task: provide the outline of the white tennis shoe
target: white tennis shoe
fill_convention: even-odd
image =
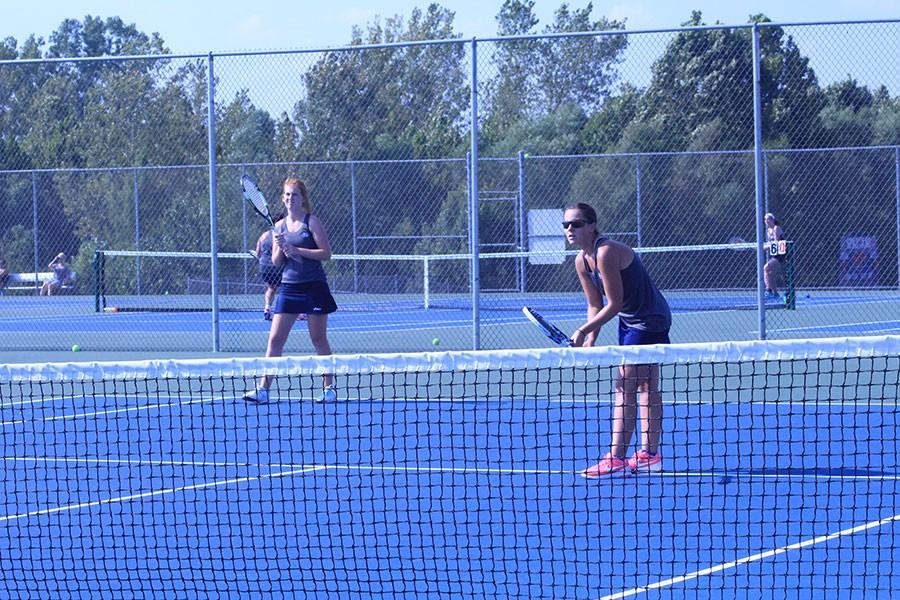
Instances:
[[[243,400],[259,404],[264,404],[269,402],[269,390],[262,388],[257,388],[254,390],[247,391],[243,396]]]
[[[324,388],[321,394],[317,399],[317,402],[333,402],[337,400],[336,390],[333,386],[329,386]]]

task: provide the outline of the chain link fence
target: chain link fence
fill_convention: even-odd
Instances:
[[[238,178],[246,172],[258,180],[275,214],[280,210],[280,182],[290,174],[305,179],[336,254],[325,266],[341,310],[330,319],[332,345],[338,352],[424,350],[438,337],[441,349],[523,347],[545,343],[517,312],[525,304],[541,308],[566,329],[583,323],[586,308],[559,224],[565,205],[583,201],[597,207],[602,230],[638,249],[675,310],[672,338],[678,341],[826,336],[897,330],[900,262],[900,78],[890,64],[898,49],[900,22],[702,27],[639,34],[617,30],[602,33],[403,43],[291,52],[103,59],[0,61],[0,84],[9,100],[0,111],[4,132],[0,155],[0,249],[12,276],[0,296],[6,349],[58,350],[74,344],[96,350],[263,352],[269,327],[262,317],[262,286],[251,250],[267,226],[242,203]],[[764,298],[760,273],[770,247],[757,243],[764,212],[774,212],[792,245],[777,301]],[[76,275],[60,296],[39,297],[53,257],[65,252]],[[286,350],[307,353],[313,348],[298,326]],[[606,327],[599,341],[614,344],[613,327]]]

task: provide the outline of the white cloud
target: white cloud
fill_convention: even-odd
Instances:
[[[265,28],[262,17],[258,15],[247,15],[236,24],[236,34],[241,38],[247,40],[256,40],[262,38],[264,35]]]
[[[352,7],[338,12],[335,16],[338,22],[348,25],[362,26],[372,21],[379,16],[383,17],[387,16],[383,12],[373,8]]]
[[[645,3],[641,2],[626,2],[628,3],[613,4],[604,12],[604,16],[612,20],[625,21],[627,30],[633,30],[650,29],[674,26],[671,24],[665,24],[660,21],[660,15],[658,11],[651,11]]]

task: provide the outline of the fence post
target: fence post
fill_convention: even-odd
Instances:
[[[358,256],[357,225],[357,202],[356,185],[355,162],[351,160],[349,164],[350,168],[351,202],[352,249],[354,257],[353,262],[353,289],[356,294],[358,291],[358,261],[356,256]]]
[[[517,226],[518,230],[518,252],[525,252],[527,248],[527,220],[525,190],[526,179],[525,164],[525,152],[521,150],[517,152],[518,174],[518,184],[517,205],[518,221]],[[518,291],[525,294],[527,286],[527,259],[523,256],[518,259],[518,276],[519,280]]]
[[[897,266],[898,281],[897,286],[900,290],[900,146],[895,147],[895,208],[896,226],[895,230],[896,234]]]
[[[757,255],[757,288],[758,336],[760,340],[766,339],[766,318],[764,272],[765,259],[764,250],[765,232],[763,220],[764,213],[763,200],[763,185],[762,120],[761,93],[761,62],[759,36],[759,24],[754,22],[752,30],[753,88],[754,128],[755,182],[756,223]]]
[[[637,247],[642,247],[642,205],[641,182],[641,168],[640,153],[635,155],[636,199],[636,241]]]
[[[133,169],[133,187],[134,209],[135,245],[135,251],[138,252],[141,250],[140,237],[140,218],[139,209],[140,203],[138,187],[138,180],[137,169]],[[136,292],[139,297],[141,294],[141,258],[139,255],[135,257],[136,279]]]
[[[241,202],[241,224],[242,228],[243,252],[248,254],[251,244],[255,252],[256,244],[256,240],[249,240],[248,211],[248,202]],[[249,293],[249,285],[250,271],[247,259],[242,261],[243,266],[242,273],[244,294]],[[242,165],[241,169],[243,174],[245,167]],[[258,265],[258,257],[257,262]]]
[[[40,270],[39,261],[39,224],[36,179],[36,172],[32,170],[32,200],[33,222],[33,264],[35,276],[35,280],[37,281],[37,274]]]
[[[470,87],[471,91],[470,152],[470,218],[471,262],[472,320],[472,350],[480,350],[480,286],[478,212],[479,207],[478,194],[478,110],[477,101],[478,97],[477,58],[477,39],[473,38],[471,43],[472,59],[472,65]]]
[[[215,87],[213,54],[209,52],[208,61],[208,77],[207,81],[208,103],[208,147],[210,207],[211,287],[212,331],[212,352],[220,352],[220,345],[217,256],[217,189],[215,143]]]

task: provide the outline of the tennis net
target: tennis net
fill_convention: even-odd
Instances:
[[[326,264],[330,285],[342,310],[378,311],[383,310],[451,309],[472,310],[470,254],[335,255]],[[211,311],[211,254],[203,252],[169,252],[99,250],[96,257],[96,310],[166,312]],[[675,312],[757,308],[757,244],[739,243],[636,248]],[[518,312],[524,304],[545,311],[584,311],[584,299],[572,266],[574,251],[561,250],[553,252],[495,252],[479,254],[480,282],[480,311]],[[219,310],[259,312],[265,287],[259,277],[256,257],[248,253],[219,253],[217,257]],[[766,308],[795,308],[793,242],[764,248],[764,254],[780,259],[783,297],[765,299]]]
[[[622,598],[646,594],[652,597],[887,597],[900,592],[898,471],[900,336],[611,348],[99,363],[0,365],[0,403],[3,437],[0,592],[3,597],[195,597],[275,595],[314,598]],[[663,412],[662,472],[591,480],[579,475],[608,451],[616,382],[622,364],[659,364]],[[262,374],[275,375],[269,404],[247,404],[240,397]],[[315,403],[325,373],[335,374],[338,402]]]

